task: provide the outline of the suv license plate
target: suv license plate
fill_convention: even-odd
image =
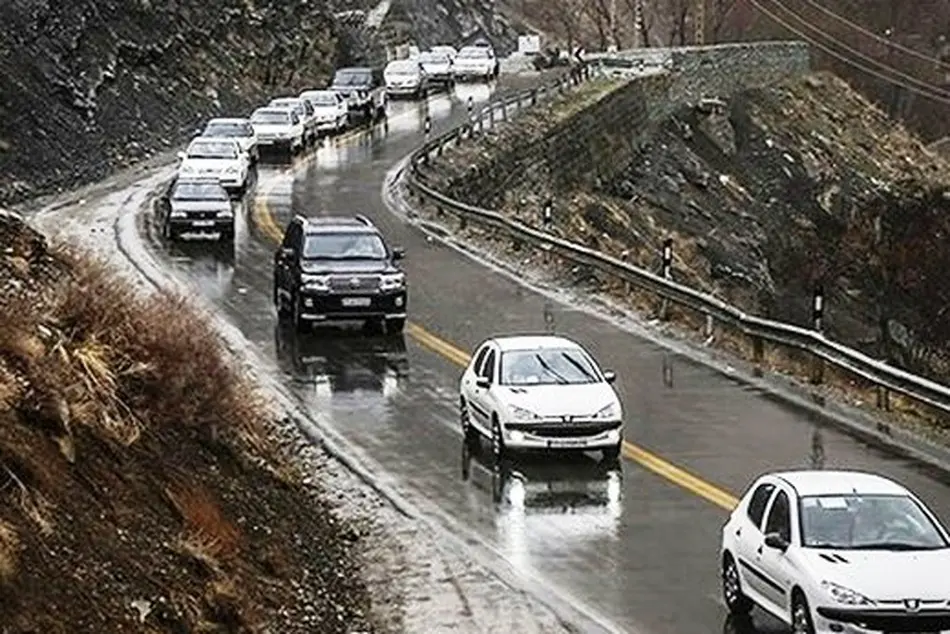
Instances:
[[[342,299],[342,306],[347,307],[365,307],[370,306],[371,302],[371,298],[367,297],[347,297]]]
[[[196,227],[212,227],[216,224],[214,220],[196,220],[192,221],[192,225]]]
[[[587,444],[585,440],[576,439],[567,439],[563,440],[548,440],[548,446],[556,448],[559,447],[581,447]]]

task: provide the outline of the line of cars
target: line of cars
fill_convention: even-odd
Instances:
[[[174,240],[185,233],[204,232],[216,233],[222,241],[233,240],[235,229],[233,200],[242,198],[252,182],[255,168],[265,152],[291,157],[313,147],[325,135],[339,134],[361,123],[374,123],[386,118],[387,99],[381,70],[368,67],[339,68],[326,89],[305,90],[296,96],[277,96],[245,118],[214,118],[206,123],[179,156],[180,163],[175,177],[154,203],[155,216],[165,239]]]
[[[459,81],[477,80],[490,81],[496,78],[500,71],[500,64],[490,43],[483,40],[457,50],[450,46],[434,46],[429,50],[412,55],[408,58],[390,61],[383,72],[386,94],[392,97],[424,98],[432,89],[447,89]]]

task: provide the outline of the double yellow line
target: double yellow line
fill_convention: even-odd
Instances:
[[[726,510],[734,509],[738,501],[734,495],[667,461],[655,454],[631,442],[623,441],[622,455],[655,474],[708,501]],[[462,368],[467,367],[471,357],[466,351],[434,334],[418,324],[411,322],[406,325],[406,334],[418,344]],[[255,199],[254,222],[271,241],[278,245],[283,239],[284,228],[280,226],[269,205],[268,199],[276,186],[275,182],[263,188]],[[316,157],[316,153],[288,167],[281,174],[295,173],[304,168]],[[356,130],[336,138],[337,145],[341,145],[352,141],[370,130]],[[411,112],[396,116],[408,116]]]

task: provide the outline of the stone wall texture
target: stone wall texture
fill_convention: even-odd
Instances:
[[[490,208],[500,206],[507,192],[527,187],[548,190],[554,196],[583,182],[608,182],[624,171],[653,126],[663,121],[684,105],[695,104],[706,98],[727,98],[741,89],[766,85],[811,70],[807,44],[799,42],[765,42],[668,49],[650,49],[644,53],[655,61],[658,55],[666,59],[656,72],[618,83],[613,90],[598,90],[596,86],[582,88],[564,99],[578,101],[578,106],[567,116],[554,116],[563,109],[560,100],[526,111],[479,141],[485,148],[474,172],[471,165],[453,165],[446,161],[437,165],[447,193],[460,200]]]

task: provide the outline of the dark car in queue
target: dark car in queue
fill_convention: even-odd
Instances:
[[[221,240],[233,240],[235,232],[235,219],[233,205],[230,195],[216,178],[186,178],[180,177],[172,180],[154,203],[155,216],[164,238],[173,240],[177,239],[184,233],[218,233]]]
[[[318,323],[358,321],[389,334],[401,333],[406,322],[408,293],[406,275],[397,262],[404,257],[403,249],[390,247],[377,227],[365,216],[339,216],[308,218],[298,215],[289,223],[281,244],[275,253],[273,299],[280,318],[290,320],[297,329],[304,329]]]

